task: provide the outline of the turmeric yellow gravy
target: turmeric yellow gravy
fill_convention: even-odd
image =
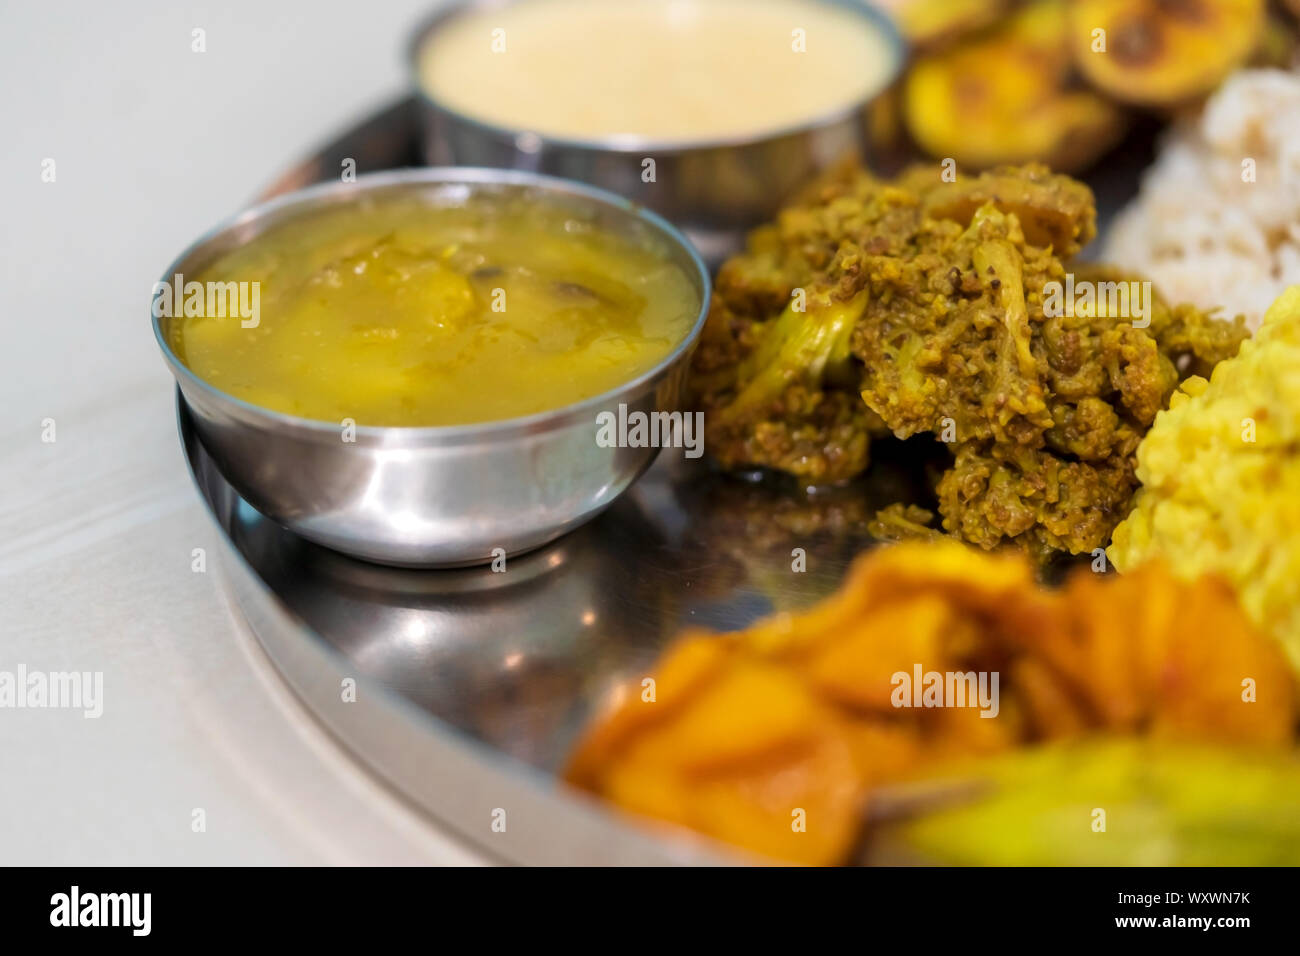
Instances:
[[[686,273],[657,250],[606,230],[553,203],[522,195],[479,194],[456,206],[434,205],[417,197],[378,197],[292,219],[222,257],[195,279],[201,282],[260,282],[260,314],[256,327],[244,328],[239,317],[177,317],[167,330],[172,349],[194,373],[220,390],[256,405],[306,418],[380,426],[440,426],[505,419],[558,408],[610,390],[653,368],[683,340],[696,320],[701,298]]]

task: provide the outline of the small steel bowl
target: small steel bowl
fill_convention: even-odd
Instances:
[[[660,249],[685,271],[699,295],[698,317],[688,334],[659,365],[614,390],[553,411],[487,423],[431,427],[355,426],[355,441],[345,441],[341,424],[302,418],[262,408],[222,392],[193,373],[170,348],[163,318],[152,317],[154,334],[190,410],[199,437],[227,480],[260,512],[311,541],[348,554],[384,564],[417,567],[474,565],[535,548],[584,523],[613,502],[655,459],[657,447],[601,447],[596,440],[599,413],[676,411],[691,352],[707,315],[710,281],[705,265],[679,232],[657,215],[600,189],[526,172],[446,167],[362,175],[354,182],[314,186],[261,204],[227,221],[181,254],[159,281],[169,284],[176,273],[195,276],[214,259],[300,213],[396,191],[450,203],[484,191],[528,193],[555,202],[597,225]]]
[[[790,128],[751,137],[673,142],[631,137],[584,140],[545,136],[533,130],[507,128],[480,121],[442,105],[425,89],[420,73],[421,50],[432,35],[456,18],[471,10],[498,9],[520,0],[461,0],[443,9],[417,29],[408,47],[408,59],[423,121],[422,151],[429,165],[462,165],[531,170],[594,184],[652,208],[682,229],[712,267],[742,248],[747,231],[771,218],[799,187],[848,154],[864,161],[870,156],[866,117],[871,104],[895,82],[907,57],[907,44],[888,15],[858,0],[814,0],[852,11],[882,32],[891,50],[892,66],[877,90],[858,102]],[[656,182],[642,180],[642,159],[655,159]]]

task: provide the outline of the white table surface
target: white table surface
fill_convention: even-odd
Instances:
[[[171,382],[148,328],[149,289],[170,260],[191,240],[250,200],[284,168],[405,88],[402,48],[409,29],[429,10],[428,0],[387,0],[366,4],[325,0],[225,0],[218,2],[6,0],[0,7],[0,387],[0,670],[103,671],[105,711],[97,721],[74,711],[0,709],[0,864],[224,864],[475,863],[481,858],[365,774],[310,718],[278,678],[222,590],[214,532],[189,481],[176,436]],[[209,573],[191,572],[191,550],[207,548]],[[206,30],[206,53],[191,51],[193,29]],[[42,443],[42,420],[55,419],[56,442]],[[40,180],[45,158],[55,159],[55,183]],[[206,833],[190,827],[195,808],[205,810]]]

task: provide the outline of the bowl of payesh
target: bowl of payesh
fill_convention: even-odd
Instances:
[[[888,18],[870,6],[845,0],[551,0],[471,0],[443,10],[415,34],[409,53],[425,123],[424,150],[427,162],[529,169],[592,183],[649,206],[682,228],[711,263],[739,249],[746,230],[770,217],[812,175],[845,156],[867,154],[865,110],[895,80],[905,58],[904,43]]]

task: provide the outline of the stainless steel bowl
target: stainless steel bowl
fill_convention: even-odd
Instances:
[[[171,351],[163,319],[152,317],[154,334],[194,418],[197,433],[227,480],[259,511],[309,540],[355,556],[399,566],[455,566],[488,562],[502,549],[507,556],[538,547],[587,521],[614,501],[655,459],[658,448],[602,447],[596,443],[597,415],[625,404],[628,412],[676,411],[688,361],[706,316],[711,282],[703,262],[681,235],[658,216],[619,197],[591,187],[526,172],[449,168],[390,172],[359,177],[356,182],[316,186],[269,201],[231,219],[187,249],[159,280],[168,283],[176,273],[194,276],[216,258],[294,216],[326,206],[356,202],[361,196],[405,191],[445,204],[485,191],[530,193],[562,205],[597,225],[663,250],[691,279],[699,296],[699,312],[689,333],[657,367],[610,392],[553,411],[502,421],[447,427],[355,427],[355,442],[344,441],[340,424],[296,417],[251,405],[201,380]]]
[[[486,123],[445,107],[429,94],[420,78],[420,55],[426,40],[452,20],[470,10],[499,8],[521,0],[462,0],[442,9],[415,32],[407,54],[424,121],[423,154],[429,165],[469,165],[537,171],[597,185],[656,210],[683,230],[712,266],[742,248],[746,231],[770,219],[798,187],[847,154],[867,160],[866,110],[895,81],[906,59],[906,43],[890,18],[881,11],[858,0],[810,0],[852,10],[881,31],[890,45],[893,62],[885,81],[865,99],[797,126],[755,137],[674,142],[632,138],[581,140],[544,136],[533,130],[507,128]],[[642,158],[655,158],[656,182],[642,180]]]

